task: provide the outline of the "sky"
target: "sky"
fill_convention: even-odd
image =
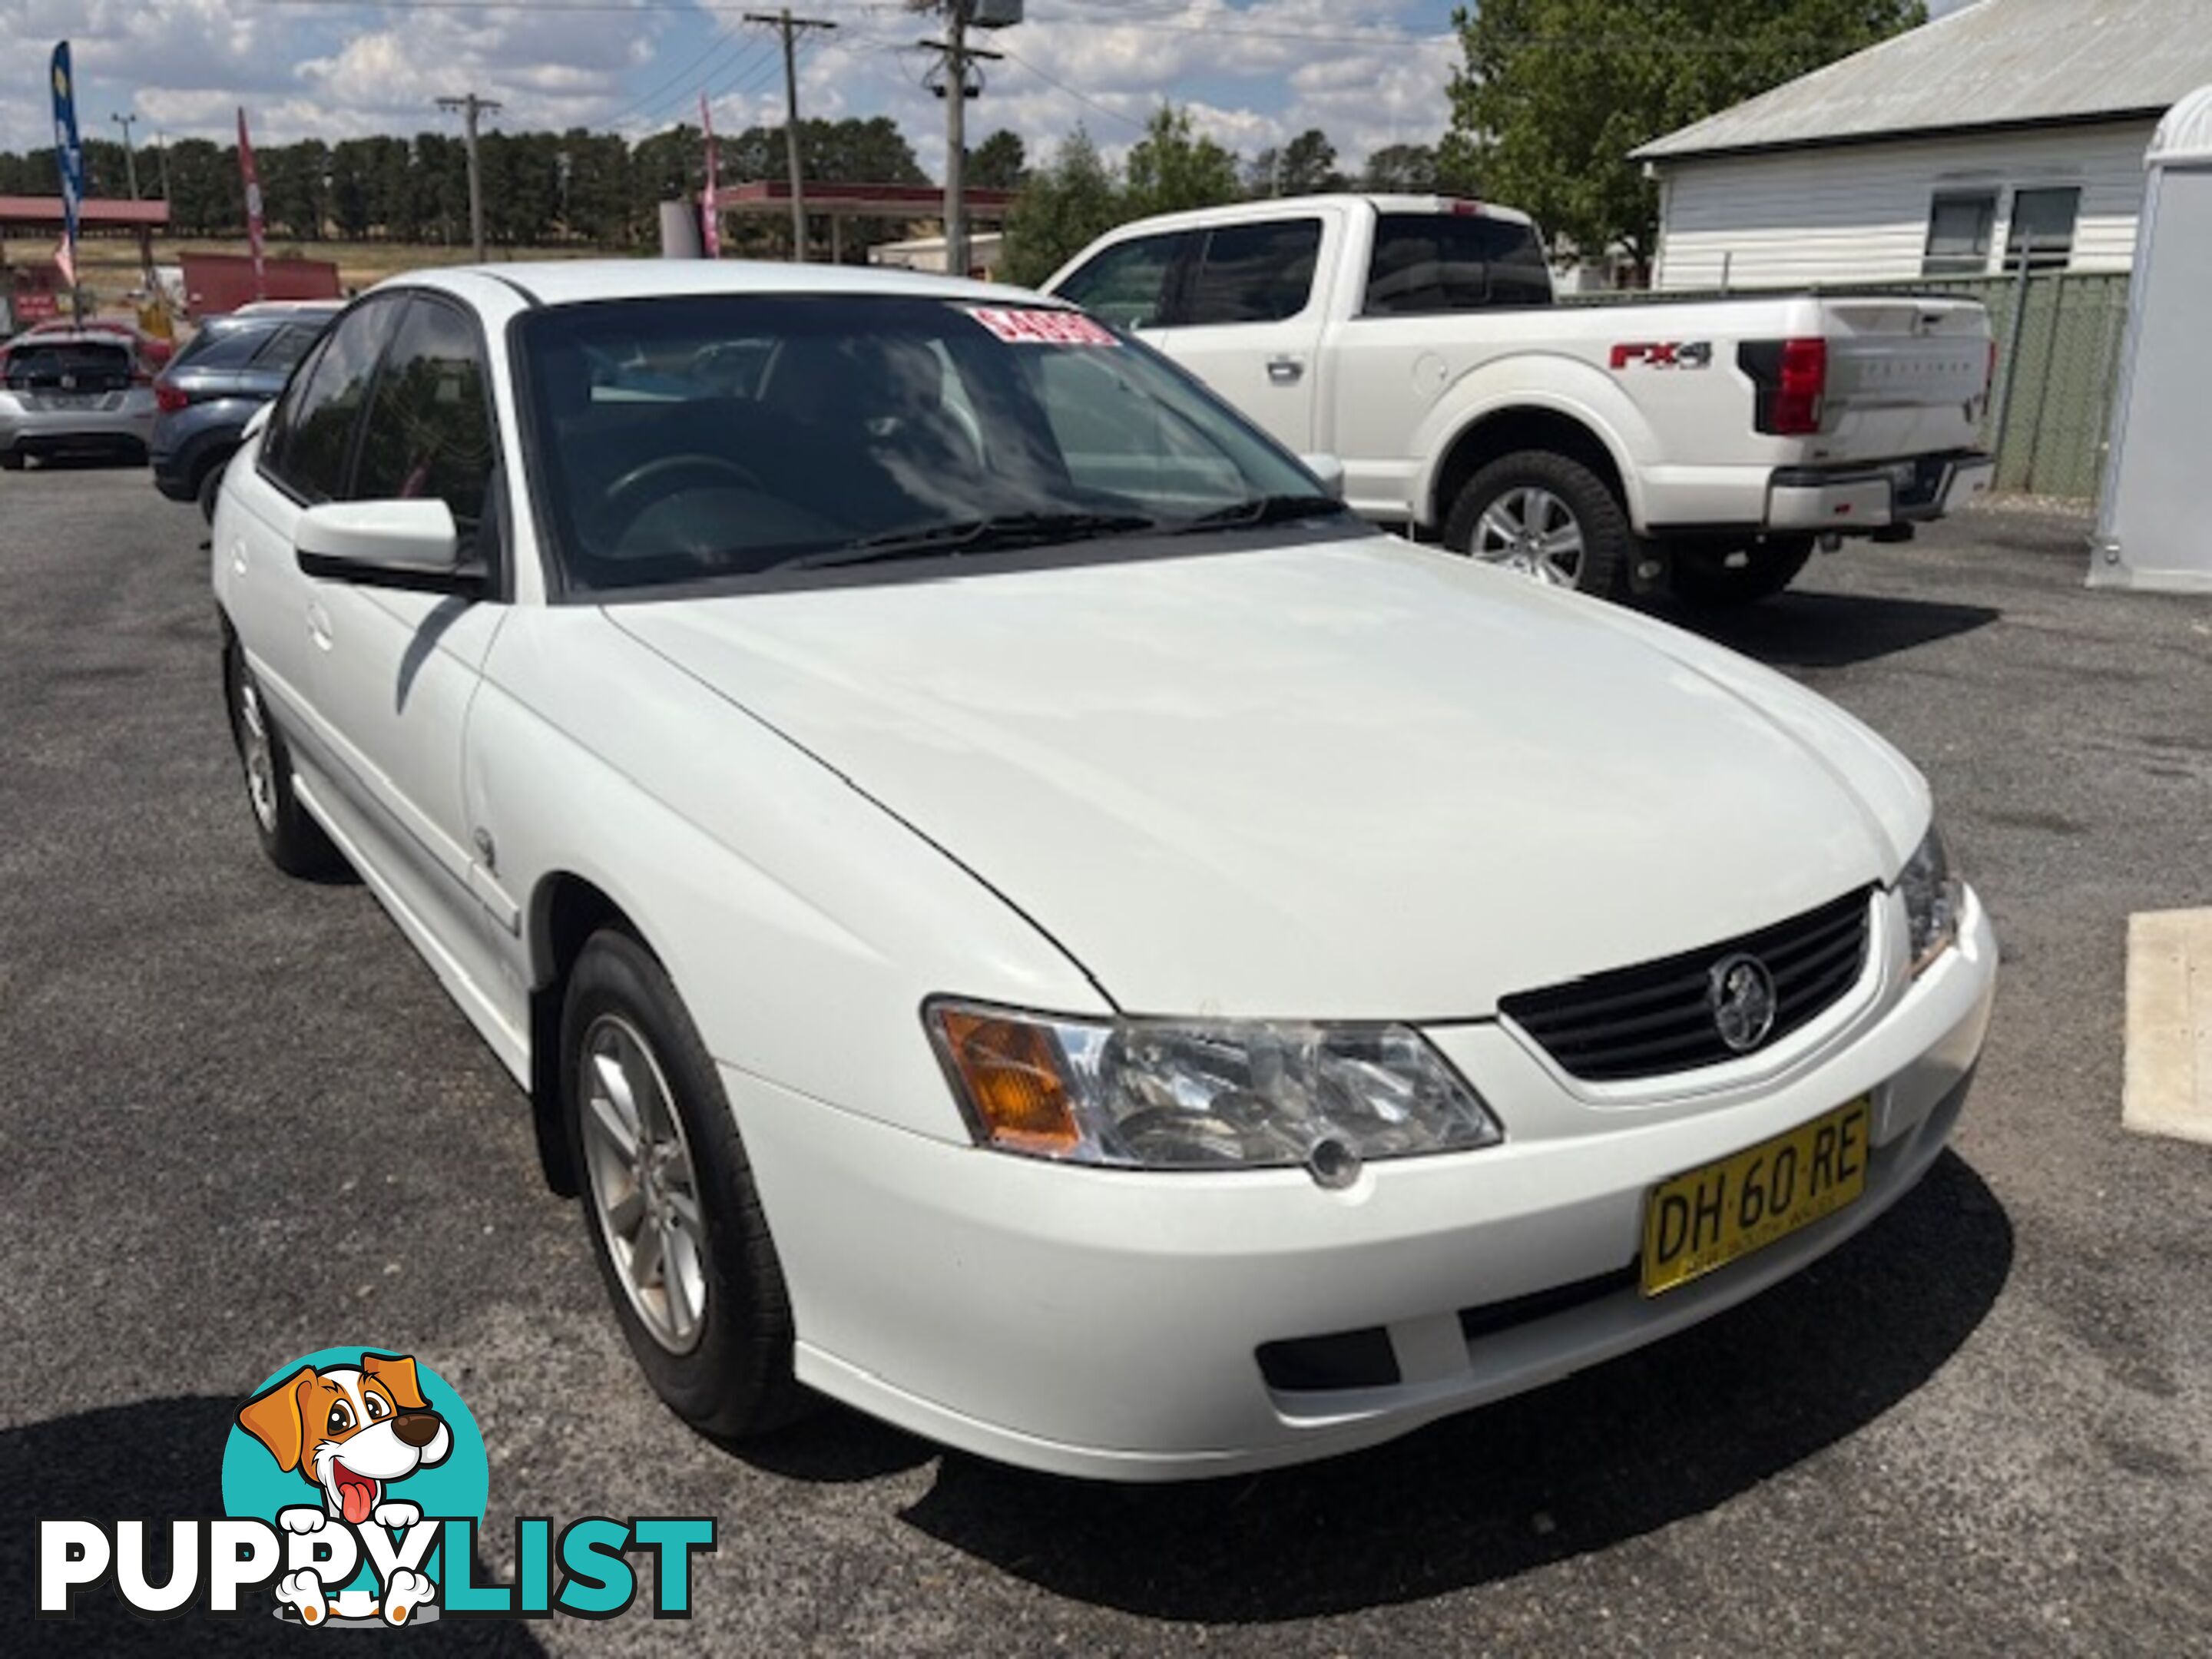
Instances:
[[[15,88],[0,97],[0,148],[21,149],[51,142],[43,67],[55,40],[72,40],[83,135],[118,137],[112,114],[135,111],[137,142],[192,135],[228,139],[243,103],[259,143],[452,128],[434,99],[472,90],[503,104],[494,123],[518,130],[585,125],[639,136],[696,116],[701,90],[709,93],[719,131],[783,120],[781,64],[774,32],[744,21],[763,0],[0,0],[0,60]],[[1027,0],[1028,21],[989,39],[1007,57],[986,67],[987,91],[969,106],[972,140],[1000,125],[1023,135],[1034,154],[1081,124],[1109,155],[1126,148],[1163,96],[1190,106],[1198,126],[1248,157],[1310,126],[1327,131],[1347,166],[1392,142],[1433,142],[1449,122],[1444,87],[1458,58],[1448,0]],[[794,14],[836,21],[837,30],[805,33],[799,70],[803,116],[892,116],[933,174],[942,163],[943,105],[920,84],[927,57],[911,49],[932,27],[897,0],[797,0]],[[1938,14],[1973,0],[1932,0]]]
[[[783,89],[775,33],[743,21],[753,0],[536,0],[535,3],[419,0],[382,5],[331,0],[0,0],[0,63],[18,89],[0,95],[0,149],[50,143],[43,66],[55,40],[70,39],[78,81],[80,131],[114,139],[113,112],[137,112],[136,137],[229,135],[242,102],[259,143],[437,129],[455,120],[434,109],[434,99],[473,89],[503,104],[495,123],[515,130],[586,125],[639,135],[696,116],[702,88],[711,93],[718,130],[782,122]],[[1191,106],[1200,126],[1246,155],[1311,125],[1328,131],[1348,163],[1390,142],[1433,142],[1449,120],[1443,87],[1457,58],[1449,0],[1029,0],[1027,22],[984,42],[1007,51],[969,109],[972,134],[1009,126],[1036,149],[1082,124],[1109,151],[1127,146],[1162,95]],[[910,48],[934,27],[894,0],[796,0],[794,15],[836,20],[837,30],[806,33],[799,67],[801,115],[828,118],[888,114],[899,121],[933,173],[943,156],[943,105],[920,84],[927,58]]]

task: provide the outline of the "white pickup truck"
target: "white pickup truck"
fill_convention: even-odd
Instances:
[[[1508,208],[1434,197],[1337,195],[1257,202],[1136,221],[1091,245],[1044,285],[1109,323],[1135,330],[1296,452],[1340,460],[1346,501],[1362,513],[1557,584],[1605,594],[1669,589],[1691,603],[1736,603],[1781,591],[1822,539],[1859,535],[1899,540],[1990,484],[1991,459],[1975,447],[1994,362],[1987,313],[1974,302],[1905,296],[1825,297],[1806,295],[1557,307],[1540,236],[1529,217]]]

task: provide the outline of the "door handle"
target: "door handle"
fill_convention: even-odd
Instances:
[[[1293,356],[1280,356],[1267,361],[1267,370],[1270,382],[1279,385],[1294,384],[1301,379],[1304,368],[1304,360]]]

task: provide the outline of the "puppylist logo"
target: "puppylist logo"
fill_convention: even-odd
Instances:
[[[267,1613],[293,1624],[408,1627],[446,1618],[615,1618],[644,1593],[654,1618],[689,1618],[692,1555],[717,1547],[712,1517],[582,1518],[556,1529],[551,1517],[521,1516],[514,1522],[515,1583],[477,1583],[477,1540],[489,1492],[489,1463],[472,1414],[446,1381],[411,1356],[357,1348],[323,1349],[271,1374],[240,1407],[222,1454],[223,1517],[172,1522],[167,1580],[150,1583],[148,1535],[155,1525],[142,1520],[47,1519],[40,1522],[40,1616],[66,1619],[83,1597],[108,1584],[126,1606],[145,1615]]]

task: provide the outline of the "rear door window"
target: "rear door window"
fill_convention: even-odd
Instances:
[[[1305,311],[1313,289],[1322,227],[1319,218],[1302,218],[1222,227],[1207,232],[1185,313],[1174,320],[1194,325],[1280,321]]]
[[[1552,287],[1540,240],[1531,225],[1477,215],[1428,213],[1379,216],[1364,310],[1367,315],[1431,314],[1500,307],[1544,305],[1552,302]]]
[[[1180,256],[1193,237],[1189,232],[1134,238],[1106,249],[1068,276],[1057,289],[1058,295],[1118,327],[1134,328],[1150,327],[1166,320],[1172,278]]]

